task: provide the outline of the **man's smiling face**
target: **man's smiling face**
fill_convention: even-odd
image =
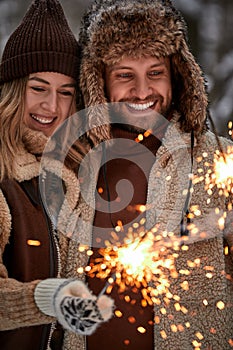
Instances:
[[[137,59],[129,57],[124,58],[116,64],[106,67],[105,76],[105,83],[108,102],[121,102],[121,112],[122,122],[133,125],[137,118],[143,117],[144,120],[152,115],[156,115],[158,113],[166,117],[171,105],[172,97],[171,71],[169,58],[158,58],[149,56],[151,57],[142,57]]]

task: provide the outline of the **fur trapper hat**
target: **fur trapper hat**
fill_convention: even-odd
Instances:
[[[203,131],[205,127],[208,102],[204,77],[188,46],[186,25],[180,13],[169,0],[97,0],[84,15],[79,38],[82,52],[81,71],[80,81],[85,107],[93,106],[106,103],[103,74],[105,65],[115,64],[125,56],[139,57],[148,55],[158,57],[170,57],[172,69],[173,99],[176,110],[180,113],[181,130],[188,132],[192,130],[199,132]],[[99,135],[100,139],[106,137],[107,129],[102,128]],[[99,118],[98,113],[89,116],[89,118]]]

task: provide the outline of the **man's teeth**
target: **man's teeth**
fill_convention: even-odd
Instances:
[[[43,124],[47,124],[51,123],[54,119],[55,118],[47,117],[45,118],[37,116],[33,114],[32,113],[32,118],[39,122]]]
[[[128,105],[129,107],[138,111],[143,111],[153,106],[154,102],[147,102],[149,103],[142,104],[128,103]]]

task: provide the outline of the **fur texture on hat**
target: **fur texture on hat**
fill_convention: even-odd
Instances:
[[[24,77],[36,72],[44,72],[48,71],[61,73],[72,77],[76,80],[78,79],[79,59],[80,52],[78,43],[68,24],[62,7],[58,0],[34,0],[29,7],[24,17],[19,25],[9,38],[4,49],[0,66],[0,84]]]
[[[173,99],[175,106],[181,117],[180,121],[182,130],[188,132],[192,130],[199,132],[205,130],[208,102],[205,81],[201,70],[194,58],[188,46],[186,25],[182,16],[169,0],[98,0],[90,7],[83,18],[79,39],[82,51],[81,71],[80,80],[82,93],[86,107],[107,103],[104,91],[104,81],[103,77],[104,65],[114,64],[126,56],[138,57],[143,56],[170,57],[172,69],[173,91]],[[105,137],[108,132],[106,128],[102,128],[99,135],[100,139]],[[90,114],[89,118],[102,118],[98,115]],[[94,125],[93,119],[89,122]]]

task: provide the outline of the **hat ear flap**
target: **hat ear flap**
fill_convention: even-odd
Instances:
[[[203,126],[205,123],[207,115],[208,99],[206,89],[205,79],[199,66],[196,62],[185,41],[183,40],[180,51],[172,56],[171,61],[173,71],[174,85],[174,93],[179,112],[181,113],[181,123],[184,131],[189,132],[192,130],[197,131],[203,130]]]
[[[80,84],[81,90],[83,94],[84,101],[86,108],[86,112],[88,120],[87,122],[88,128],[87,133],[89,137],[95,145],[104,140],[109,139],[110,135],[109,118],[107,103],[105,96],[105,90],[103,74],[103,66],[98,62],[94,62],[93,59],[86,57],[83,61],[81,68]]]
[[[165,7],[166,6],[173,7],[172,1],[170,0],[163,0],[162,3]]]

